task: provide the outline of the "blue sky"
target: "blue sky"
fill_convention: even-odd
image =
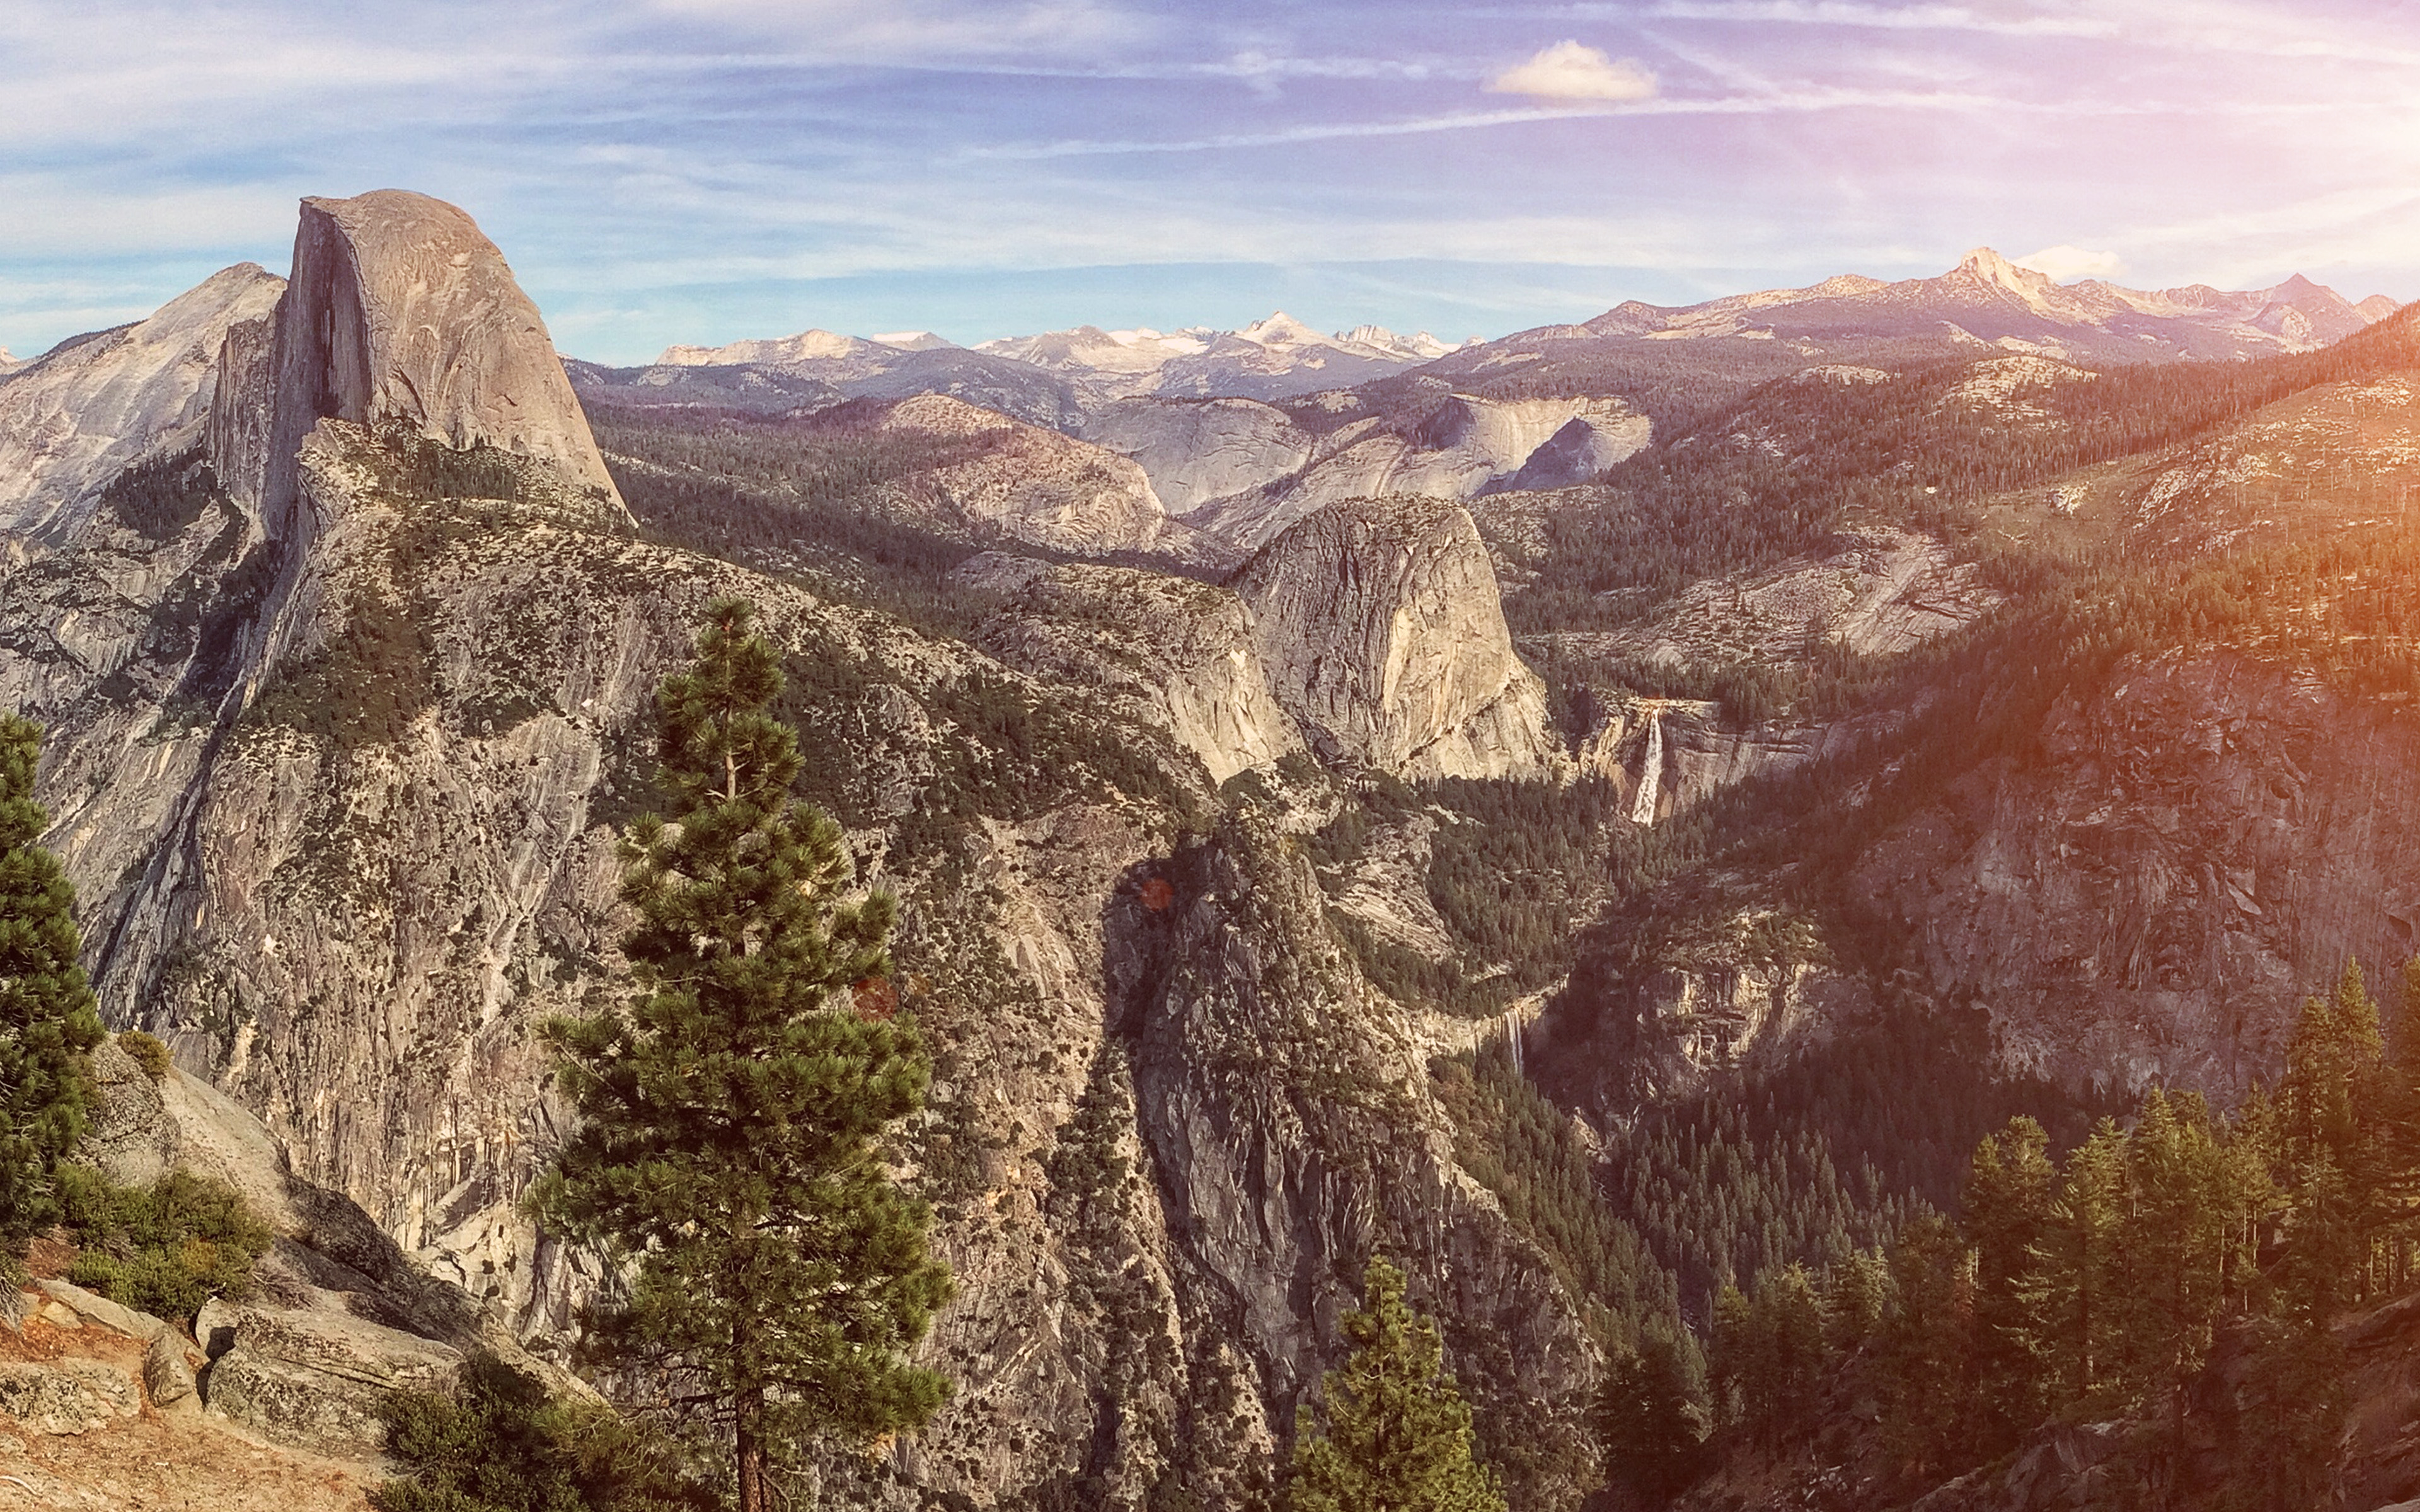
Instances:
[[[502,246],[569,354],[642,361],[664,346],[826,328],[864,333],[929,327],[962,342],[1075,324],[1237,325],[1279,306],[1328,330],[1369,321],[1457,337],[1591,316],[1628,297],[1670,303],[1852,271],[1896,277],[1938,271],[1976,244],[2138,285],[2257,286],[2302,270],[2350,294],[2420,295],[2420,4],[2174,0],[1590,0],[1557,4],[1076,0],[385,0],[375,6],[283,0],[7,0],[0,29],[0,344],[24,357],[70,333],[137,316],[229,261],[287,262],[297,196],[408,186],[462,204]]]

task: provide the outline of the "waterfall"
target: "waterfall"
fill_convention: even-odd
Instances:
[[[1651,826],[1654,821],[1659,791],[1664,745],[1659,714],[1652,718],[1645,757],[1630,817],[1633,824]]]
[[[1522,1023],[1517,1010],[1509,1010],[1505,1015],[1505,1028],[1507,1046],[1512,1071],[1517,1077],[1525,1074]]]

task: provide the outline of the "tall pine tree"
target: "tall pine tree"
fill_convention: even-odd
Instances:
[[[1705,1368],[1693,1335],[1676,1322],[1658,1319],[1642,1326],[1636,1349],[1617,1349],[1609,1362],[1597,1405],[1596,1427],[1607,1477],[1650,1504],[1663,1504],[1687,1487],[1701,1470],[1709,1424],[1705,1401]]]
[[[1978,1447],[1988,1456],[2009,1449],[2045,1415],[2051,1394],[2052,1375],[2038,1279],[2040,1250],[2050,1231],[2058,1173],[2049,1155],[2047,1134],[2037,1120],[2022,1115],[1977,1148],[1964,1194],[1963,1230],[1976,1257],[1975,1343]]]
[[[0,714],[0,1256],[14,1256],[17,1245],[55,1215],[51,1175],[83,1133],[90,1088],[83,1056],[103,1037],[95,1003],[78,959],[81,940],[73,918],[74,893],[56,858],[37,843],[49,820],[32,796],[41,737],[39,727],[14,715]]]
[[[948,1270],[927,1253],[928,1212],[890,1180],[879,1147],[886,1131],[921,1106],[930,1065],[907,1021],[853,1009],[851,987],[888,973],[889,898],[845,899],[848,864],[832,821],[789,796],[799,764],[793,732],[765,712],[783,686],[774,651],[752,631],[752,607],[725,598],[710,605],[692,665],[667,679],[659,693],[659,755],[673,818],[643,818],[624,844],[622,894],[639,918],[623,943],[638,989],[625,1005],[548,1026],[560,1081],[583,1119],[533,1195],[533,1211],[557,1232],[594,1248],[629,1281],[627,1297],[597,1308],[591,1323],[607,1358],[660,1381],[676,1432],[730,1462],[742,1512],[768,1512],[770,1478],[821,1437],[861,1443],[925,1423],[948,1393],[946,1381],[904,1360],[951,1290]]]
[[[1434,1322],[1408,1307],[1404,1274],[1383,1257],[1372,1259],[1365,1276],[1365,1306],[1343,1319],[1344,1335],[1356,1347],[1345,1366],[1324,1380],[1326,1435],[1314,1435],[1306,1421],[1298,1431],[1288,1501],[1292,1512],[1505,1512],[1506,1504],[1494,1475],[1474,1458],[1471,1413],[1442,1365],[1442,1350]]]

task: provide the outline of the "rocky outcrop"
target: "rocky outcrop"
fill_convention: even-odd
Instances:
[[[140,1395],[130,1377],[101,1361],[69,1356],[51,1364],[19,1363],[0,1364],[0,1415],[12,1419],[19,1427],[44,1435],[80,1435],[107,1427],[116,1420],[135,1418],[141,1408]]]
[[[1191,1484],[1237,1496],[1265,1444],[1286,1444],[1296,1407],[1310,1401],[1369,1257],[1388,1254],[1414,1276],[1414,1301],[1442,1318],[1456,1379],[1478,1403],[1481,1431],[1512,1473],[1514,1505],[1570,1509],[1594,1479],[1582,1425],[1594,1355],[1567,1299],[1490,1197],[1453,1165],[1450,1128],[1430,1094],[1423,1053],[1405,1015],[1370,989],[1321,918],[1325,904],[1310,865],[1249,810],[1155,872],[1167,893],[1138,887],[1116,906],[1125,950],[1111,960],[1112,982],[1134,1026],[1133,1075],[1140,1126],[1168,1209],[1175,1297],[1192,1350],[1183,1380],[1188,1432],[1178,1450]]]
[[[1166,550],[1192,533],[1170,520],[1146,474],[1134,461],[1114,453],[943,395],[921,395],[892,404],[877,422],[879,429],[962,440],[980,437],[986,444],[973,455],[920,472],[901,486],[929,493],[979,531],[1049,548],[1090,554]]]
[[[1252,399],[1232,398],[1194,401],[1140,398],[1116,402],[1087,418],[1082,437],[1135,460],[1143,469],[1167,510],[1181,517],[1222,498],[1260,487],[1295,472],[1311,458],[1315,442],[1284,411]]]
[[[1396,429],[1366,421],[1348,425],[1322,439],[1315,458],[1297,471],[1252,490],[1199,506],[1189,521],[1247,548],[1257,548],[1296,522],[1341,500],[1407,494],[1466,501],[1511,486],[1556,486],[1582,481],[1648,444],[1651,424],[1618,399],[1497,400],[1452,393],[1416,425]],[[1529,460],[1547,451],[1533,480],[1520,481]]]
[[[1256,556],[1231,582],[1255,615],[1255,637],[1278,698],[1321,754],[1411,777],[1491,777],[1543,769],[1552,753],[1542,685],[1513,652],[1488,555],[1469,515],[1456,504],[1432,499],[1360,500],[1333,506],[1298,524]]]
[[[401,191],[380,191],[349,199],[303,201],[290,283],[276,316],[271,419],[260,495],[271,517],[281,517],[295,500],[302,443],[320,421],[335,418],[380,434],[396,430],[459,451],[484,446],[540,463],[571,488],[619,507],[616,492],[542,320],[495,248],[466,213],[443,202]]]
[[[961,581],[992,584],[1011,595],[977,632],[977,643],[1001,660],[1033,675],[1105,689],[1125,713],[1168,731],[1177,744],[1199,758],[1216,784],[1303,748],[1300,736],[1271,691],[1251,634],[1249,614],[1233,591],[1209,584],[1132,569],[985,557],[961,569]]]
[[[130,465],[171,441],[195,433],[210,413],[221,380],[221,354],[231,333],[266,320],[286,285],[249,262],[221,271],[141,322],[64,343],[17,373],[0,390],[0,560],[5,560],[8,537],[63,541],[91,517],[104,488]]]
[[[229,1308],[209,1332],[215,1353],[202,1382],[205,1412],[277,1443],[342,1459],[376,1459],[386,1444],[381,1407],[396,1390],[439,1391],[451,1386],[462,1357],[450,1347],[326,1308],[296,1310],[245,1304]]]

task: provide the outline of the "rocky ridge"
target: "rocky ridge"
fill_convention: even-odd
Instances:
[[[266,320],[285,288],[285,282],[251,263],[225,269],[144,321],[66,343],[19,369],[0,391],[0,532],[20,553],[38,541],[57,541],[83,525],[99,504],[101,492],[132,463],[177,434],[198,431],[208,419],[219,380],[219,360],[232,329]]]
[[[2226,293],[2203,285],[2143,292],[2091,279],[2067,285],[1979,247],[1944,275],[1893,282],[1844,274],[1811,286],[1724,297],[1694,306],[1666,309],[1632,301],[1584,324],[1521,333],[1506,342],[1600,337],[1670,340],[1736,337],[1794,339],[1830,346],[1845,339],[1948,334],[1968,344],[2071,359],[2099,357],[2141,362],[2149,349],[2169,357],[2240,357],[2265,351],[2307,351],[2351,333],[2394,307],[2374,298],[2358,306],[2298,275],[2272,288]]]
[[[1194,506],[1187,522],[1254,550],[1295,524],[1342,500],[1403,495],[1470,501],[1502,488],[1552,487],[1593,480],[1598,472],[1647,445],[1652,424],[1619,399],[1497,400],[1450,393],[1415,425],[1398,428],[1373,419],[1352,423],[1320,439],[1296,471]]]

